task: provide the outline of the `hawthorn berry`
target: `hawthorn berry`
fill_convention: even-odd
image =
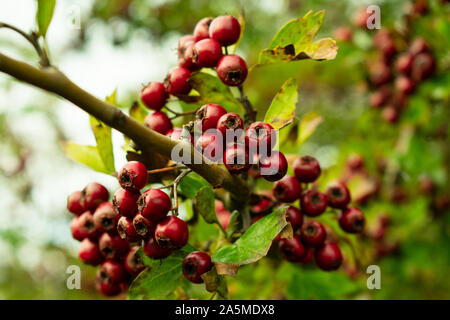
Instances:
[[[287,160],[284,155],[284,154],[278,151],[271,151],[271,156],[261,157],[259,161],[259,174],[265,179],[272,182],[277,181],[281,179],[286,175],[288,168],[288,164]]]
[[[340,226],[345,232],[352,233],[361,233],[363,230],[365,222],[365,219],[363,214],[360,209],[354,208],[348,208],[344,210],[343,210],[340,215],[338,221]]]
[[[433,56],[431,54],[427,53],[424,53],[417,55],[414,59],[412,70],[412,78],[416,81],[422,81],[429,77],[434,71],[435,69],[435,60]]]
[[[81,203],[85,210],[90,210],[94,211],[98,205],[108,200],[109,196],[108,190],[102,185],[95,182],[90,183],[81,191],[80,198]]]
[[[208,39],[210,37],[209,34],[209,28],[214,18],[210,17],[206,17],[206,18],[201,19],[196,25],[194,29],[193,35],[195,42],[198,42],[204,39]]]
[[[425,39],[420,37],[415,39],[411,42],[411,44],[409,48],[409,53],[413,55],[414,57],[418,55],[426,52],[429,50],[428,45]]]
[[[370,105],[374,108],[378,108],[382,106],[391,98],[392,94],[392,92],[389,86],[383,86],[371,94],[370,99]]]
[[[165,218],[172,206],[171,201],[168,195],[162,191],[158,189],[149,189],[142,194],[138,201],[138,207],[140,212],[142,216],[154,222],[161,220]]]
[[[242,84],[245,80],[247,76],[248,72],[247,66],[244,60],[240,57],[236,55],[232,54],[228,54],[223,56],[218,62],[216,68],[218,76],[223,83],[229,86],[238,86]]]
[[[118,213],[122,216],[133,218],[138,210],[137,202],[140,196],[140,192],[131,191],[121,188],[114,193],[113,199],[113,203]]]
[[[93,220],[96,227],[99,231],[104,232],[115,230],[118,221],[120,217],[116,210],[114,206],[111,202],[104,202],[98,206],[93,216]]]
[[[274,146],[276,142],[276,132],[274,128],[269,124],[262,122],[255,122],[247,127],[245,134],[245,142],[247,147],[254,151],[258,150],[258,153],[262,154],[269,155]]]
[[[158,111],[155,112],[148,115],[147,115],[144,121],[145,126],[159,133],[164,135],[172,129],[173,127],[171,120],[169,118],[166,113]]]
[[[147,184],[148,178],[148,174],[147,169],[143,163],[136,161],[130,161],[124,165],[118,174],[118,181],[122,188],[131,191],[138,191],[143,188]]]
[[[391,123],[395,123],[398,121],[399,117],[399,111],[394,106],[390,105],[389,105],[382,109],[382,117],[386,122]]]
[[[228,46],[233,44],[237,42],[240,36],[241,29],[240,24],[238,20],[232,16],[228,15],[223,15],[225,16],[220,16],[216,18],[210,23],[209,28],[209,34],[210,38],[217,40],[220,44],[224,46]]]
[[[350,193],[346,185],[340,182],[335,182],[331,184],[330,184],[326,190],[325,193],[327,197],[327,201],[328,205],[329,206],[333,208],[338,208],[342,209],[346,208],[349,203],[351,199]]]
[[[224,229],[227,230],[229,222],[231,215],[230,211],[227,210],[224,206],[222,202],[218,200],[215,200],[215,208],[216,216],[219,222]]]
[[[180,248],[186,245],[188,241],[189,235],[189,231],[186,222],[174,216],[169,216],[157,224],[155,231],[155,238],[159,245],[163,247],[176,248]]]
[[[87,238],[86,238],[81,242],[78,253],[79,258],[83,263],[96,266],[102,262],[103,258],[100,252],[97,242],[91,240]]]
[[[209,159],[214,161],[218,161],[222,159],[224,146],[223,145],[223,140],[219,134],[206,132],[196,140],[195,146],[196,149],[202,152],[203,156]]]
[[[238,114],[234,113],[226,113],[219,118],[216,128],[222,134],[225,139],[227,135],[227,130],[232,130],[234,133],[234,130],[243,129],[244,123],[242,119]]]
[[[410,53],[405,53],[401,55],[400,55],[396,62],[396,70],[400,73],[405,75],[409,75],[411,71],[414,59],[413,55]]]
[[[255,215],[262,215],[266,214],[270,212],[274,206],[274,201],[268,197],[264,196],[262,196],[259,202],[252,206],[251,209],[251,213]]]
[[[306,265],[308,264],[313,260],[314,252],[313,248],[309,247],[306,247],[307,252],[306,253],[305,257],[300,261],[301,264]]]
[[[295,177],[290,176],[286,176],[275,183],[273,189],[273,194],[278,201],[287,203],[291,203],[300,198],[302,190],[301,185]]]
[[[154,237],[150,237],[149,239],[144,242],[143,249],[144,252],[149,258],[154,259],[162,259],[167,257],[172,253],[172,249],[168,247],[163,247],[158,244]]]
[[[139,213],[134,217],[132,222],[137,234],[144,238],[146,238],[154,235],[154,231],[156,226],[156,224],[143,216],[141,216],[143,215]]]
[[[405,76],[401,76],[396,79],[395,84],[396,89],[402,94],[407,95],[412,93],[415,89],[415,83],[409,78]]]
[[[183,95],[188,94],[191,90],[191,86],[188,81],[191,75],[189,69],[181,67],[176,67],[171,70],[168,74],[165,80],[165,83],[168,93],[172,95]]]
[[[130,249],[125,258],[124,262],[124,266],[126,270],[129,274],[133,276],[137,276],[145,267],[138,253],[139,247],[135,246]]]
[[[149,83],[148,85],[141,90],[141,100],[148,108],[153,110],[158,111],[166,104],[168,98],[168,94],[165,87],[163,83],[154,81]]]
[[[107,282],[103,281],[102,277],[100,275],[100,270],[98,270],[95,283],[95,286],[98,291],[104,295],[109,297],[118,295],[119,294],[123,291],[126,286],[122,284],[124,283],[118,284],[108,284]]]
[[[195,37],[192,35],[183,35],[178,41],[178,56],[181,57],[183,56],[186,49],[189,45],[195,43]]]
[[[315,261],[318,267],[324,271],[328,271],[335,270],[339,268],[342,262],[342,254],[340,249],[334,242],[328,242],[316,249],[315,254]]]
[[[127,276],[126,271],[123,266],[122,263],[112,260],[107,260],[102,263],[102,264],[100,268],[100,276],[103,281],[104,282],[108,284],[118,284],[126,280]]]
[[[364,161],[363,157],[359,154],[355,153],[352,153],[347,159],[346,163],[349,169],[353,171],[356,171],[362,169],[364,166]]]
[[[81,191],[75,191],[68,196],[67,201],[67,208],[70,212],[76,214],[74,215],[79,215],[86,211],[83,205],[80,200],[81,196]]]
[[[314,182],[320,176],[321,172],[320,165],[316,158],[307,155],[296,159],[293,164],[294,173],[297,179],[301,182],[307,183]]]
[[[206,104],[197,110],[196,115],[196,119],[195,121],[198,128],[204,132],[210,129],[216,128],[219,120],[223,115],[227,114],[226,109],[219,105],[215,104]]]
[[[363,7],[356,11],[353,18],[353,22],[357,27],[362,28],[367,28],[367,20],[369,19],[370,15],[371,14],[367,12],[367,7]]]
[[[371,67],[369,71],[370,75],[370,80],[373,85],[377,87],[378,87],[385,84],[391,80],[392,76],[392,74],[390,68],[383,62],[376,62]]]
[[[204,39],[195,43],[193,50],[192,60],[194,64],[195,64],[202,68],[208,68],[215,67],[222,56],[222,49],[219,42],[213,39]]]
[[[224,155],[224,164],[228,170],[232,174],[236,174],[248,171],[250,167],[249,156],[248,152],[244,145],[239,144],[235,144],[226,148]]]
[[[319,222],[314,220],[308,220],[301,226],[301,238],[306,245],[310,247],[319,247],[325,242],[327,234],[325,229],[323,225]]]
[[[79,216],[74,218],[70,225],[72,235],[76,240],[81,241],[86,238],[90,238],[90,239],[94,240],[98,238],[100,233],[96,227],[94,223],[93,215],[90,211],[86,211]]]
[[[127,241],[122,239],[119,235],[115,234],[112,235],[108,233],[103,233],[99,240],[99,247],[100,251],[105,258],[110,259],[119,259],[123,257],[127,253],[129,249],[129,245]]]
[[[200,284],[198,283],[203,283],[203,278],[202,280],[201,275],[211,270],[213,266],[211,258],[207,253],[199,251],[189,253],[183,260],[182,265],[182,270],[183,274],[187,279],[193,283]]]
[[[316,190],[309,190],[304,193],[300,196],[300,201],[302,212],[306,215],[311,217],[315,217],[321,214],[326,211],[327,205],[327,199],[326,195]]]
[[[307,252],[306,248],[301,241],[299,235],[294,235],[291,240],[283,238],[279,240],[278,244],[281,255],[288,261],[293,262],[298,262],[302,260],[306,256]]]
[[[303,221],[303,216],[301,212],[298,208],[291,206],[289,206],[286,211],[286,219],[291,225],[294,231],[294,232],[299,229],[302,225]]]
[[[117,231],[122,240],[126,240],[129,242],[135,242],[141,239],[140,235],[137,232],[133,224],[133,220],[127,217],[123,216],[119,219],[117,226]]]
[[[337,41],[345,42],[349,42],[351,41],[353,36],[353,32],[351,28],[347,27],[340,27],[336,29],[334,33],[334,37],[335,37]]]

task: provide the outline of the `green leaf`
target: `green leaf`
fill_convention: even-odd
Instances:
[[[213,293],[215,292],[218,293],[220,299],[227,299],[228,297],[228,292],[226,279],[224,276],[220,275],[217,274],[217,270],[213,267],[211,270],[201,275],[201,277],[204,281],[206,290]]]
[[[190,244],[181,249],[173,252],[170,256],[161,260],[157,260],[149,259],[139,248],[139,253],[142,258],[143,262],[146,267],[144,271],[140,273],[132,283],[129,290],[129,295],[130,299],[137,299],[143,297],[149,299],[160,299],[165,297],[171,293],[181,284],[182,270],[182,262],[185,256],[191,252],[196,251]]]
[[[295,110],[296,104],[298,100],[298,85],[295,79],[291,78],[284,83],[279,91],[274,98],[270,106],[265,115],[264,122],[271,124],[275,129],[280,129],[284,127],[292,122],[295,116]]]
[[[68,141],[62,143],[62,147],[63,151],[67,156],[73,160],[83,164],[87,166],[96,171],[109,174],[109,172],[105,167],[96,147],[93,146],[81,145]]]
[[[338,48],[335,41],[330,38],[324,38],[313,42],[314,39],[321,27],[324,19],[324,10],[317,12],[310,11],[304,17],[297,19],[293,19],[283,26],[277,33],[267,49],[265,49],[260,53],[258,63],[260,65],[265,65],[274,63],[294,61],[303,59],[326,60],[331,60],[335,58],[337,53]]]
[[[316,112],[312,111],[304,115],[299,123],[298,132],[297,144],[300,145],[304,143],[314,132],[318,126],[323,120],[322,116]]]
[[[141,123],[144,123],[144,121],[147,115],[147,113],[144,109],[140,103],[134,103],[130,108],[129,113],[130,117],[134,118],[136,120]]]
[[[238,229],[239,223],[240,212],[236,210],[234,210],[231,214],[228,225],[227,230],[227,236],[228,238],[232,236]]]
[[[38,0],[38,5],[37,9],[36,18],[39,30],[40,35],[44,37],[45,37],[53,16],[54,10],[56,4],[56,0]]]
[[[111,128],[102,122],[91,116],[90,117],[90,124],[96,140],[98,153],[103,163],[105,170],[110,174],[115,172],[114,157],[113,151],[112,136],[112,132]]]
[[[222,83],[218,77],[204,72],[199,72],[192,74],[189,82],[194,90],[195,89],[199,94],[198,96],[186,96],[180,97],[183,101],[191,103],[199,104],[216,103],[222,105],[229,112],[242,113],[244,109],[242,105],[233,95],[229,87]]]
[[[213,254],[212,260],[215,264],[219,274],[224,274],[235,275],[239,266],[252,263],[267,255],[273,240],[288,224],[285,217],[287,207],[283,206],[251,225],[247,231],[243,234],[241,238],[234,243],[223,247]]]
[[[211,186],[206,186],[199,189],[195,197],[195,206],[198,212],[204,219],[208,223],[215,223],[219,224],[215,212],[215,201],[214,192]]]
[[[197,192],[202,188],[206,186],[209,186],[209,183],[202,177],[196,173],[195,172],[191,172],[191,173],[183,178],[178,186],[179,189],[182,194],[192,199],[196,196]]]

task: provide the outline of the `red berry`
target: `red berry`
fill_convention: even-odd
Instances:
[[[391,98],[392,94],[392,92],[389,86],[384,86],[373,92],[370,98],[370,105],[374,108],[378,108],[382,106]]]
[[[100,275],[100,270],[98,270],[96,278],[95,285],[96,289],[101,293],[106,296],[115,296],[121,293],[126,287],[123,283],[119,284],[109,284],[103,281],[101,276]]]
[[[315,217],[321,214],[326,211],[327,205],[327,199],[326,195],[316,190],[309,190],[304,193],[300,196],[300,201],[302,212],[306,215],[311,217]]]
[[[154,81],[155,82],[150,82],[147,86],[142,89],[141,94],[141,100],[148,108],[153,110],[158,111],[165,105],[168,98],[168,94],[165,87],[163,83]]]
[[[198,138],[195,144],[196,149],[202,152],[203,156],[213,161],[219,161],[222,159],[224,146],[223,145],[223,139],[221,139],[221,136],[216,133],[211,133],[207,132]]]
[[[86,211],[81,215],[73,219],[70,225],[72,236],[77,240],[81,241],[87,237],[93,240],[97,239],[100,234],[98,230],[95,226],[93,216],[90,211]]]
[[[279,248],[280,252],[284,258],[288,261],[293,262],[298,262],[305,258],[307,252],[306,249],[302,243],[300,239],[299,235],[294,235],[294,236],[291,240],[287,239],[281,239],[278,243]]]
[[[245,134],[245,141],[246,145],[250,150],[257,151],[262,157],[268,155],[274,146],[276,142],[276,132],[271,125],[263,122],[255,122],[247,127]]]
[[[315,259],[317,266],[321,269],[325,271],[329,271],[338,269],[342,262],[342,255],[340,250],[338,246],[332,242],[328,242],[330,243],[326,243],[315,251]]]
[[[306,245],[312,247],[319,247],[325,242],[327,234],[325,228],[320,222],[312,220],[307,220],[301,228],[301,238]]]
[[[138,253],[139,247],[135,246],[136,247],[132,247],[126,256],[126,257],[124,261],[124,266],[128,273],[134,276],[137,276],[145,267]]]
[[[223,137],[226,138],[227,136],[227,132],[231,133],[233,138],[234,138],[234,131],[240,129],[242,130],[244,125],[242,118],[237,114],[235,113],[226,113],[220,117],[217,123],[217,130],[222,133]],[[224,140],[228,142],[228,138]]]
[[[354,208],[348,208],[344,210],[343,210],[340,216],[339,217],[339,224],[342,229],[346,232],[351,233],[361,233],[363,230],[365,222],[365,219],[363,214],[360,209]]]
[[[81,243],[78,254],[79,258],[83,263],[96,266],[102,262],[103,258],[100,252],[99,247],[97,243],[87,238],[81,242]]]
[[[351,199],[350,193],[346,185],[340,182],[335,182],[331,184],[330,184],[327,189],[325,193],[327,197],[328,206],[332,207],[333,208],[338,208],[342,209],[346,208],[349,203]]]
[[[303,220],[303,216],[300,210],[299,209],[292,206],[289,206],[287,210],[286,211],[286,219],[291,225],[294,231],[294,232],[302,226]]]
[[[261,176],[268,181],[277,181],[281,179],[286,175],[288,167],[288,163],[283,153],[276,151],[272,151],[270,156],[262,157],[260,159],[260,163],[259,167]]]
[[[396,62],[396,70],[400,73],[407,75],[409,75],[411,71],[413,62],[414,59],[412,54],[408,53],[403,53],[405,54],[400,55]]]
[[[183,259],[182,266],[182,270],[183,274],[187,279],[193,283],[203,283],[203,278],[202,280],[201,275],[211,270],[213,266],[211,258],[206,252],[196,251],[189,254]]]
[[[190,44],[194,44],[195,42],[195,37],[192,35],[183,35],[178,41],[178,56],[181,57],[184,55],[186,49]]]
[[[435,68],[435,60],[433,56],[431,54],[427,53],[424,53],[417,55],[414,60],[412,70],[412,78],[416,81],[422,81],[429,77],[434,72]]]
[[[215,104],[206,104],[201,107],[196,113],[196,126],[204,132],[210,129],[215,129],[217,126],[220,118],[227,113],[226,109],[219,105]]]
[[[201,19],[196,25],[194,29],[194,38],[195,42],[201,41],[201,40],[210,38],[209,37],[209,28],[214,18],[210,17],[206,17],[206,18]]]
[[[188,241],[189,235],[189,231],[186,222],[174,216],[167,216],[164,220],[157,224],[155,231],[155,238],[159,245],[163,247],[176,248],[180,248],[186,245]]]
[[[299,199],[301,195],[302,189],[300,184],[295,177],[289,176],[285,176],[284,178],[278,181],[274,185],[273,190],[273,194],[278,201],[288,203],[294,202],[295,200]]]
[[[362,156],[358,154],[354,153],[350,155],[347,160],[347,165],[350,170],[355,171],[362,169],[364,166],[364,160]]]
[[[111,202],[105,202],[99,205],[94,213],[93,218],[94,223],[97,229],[102,232],[111,231],[116,229],[116,226],[120,216],[118,214],[114,206]]]
[[[264,196],[262,196],[261,200],[256,204],[251,207],[251,213],[255,215],[263,215],[269,213],[272,209],[274,205],[274,201],[268,197]]]
[[[133,224],[133,220],[124,216],[122,216],[119,220],[117,226],[117,231],[122,240],[126,240],[129,242],[136,242],[141,239],[140,235],[137,233]]]
[[[334,37],[335,37],[337,41],[345,42],[349,42],[352,40],[353,32],[351,28],[347,27],[340,27],[336,29],[334,33]]]
[[[149,239],[145,241],[143,248],[144,253],[150,258],[153,259],[162,259],[168,256],[172,253],[172,249],[167,247],[161,247],[157,242],[154,237],[150,237]]]
[[[423,38],[417,38],[413,40],[410,46],[409,51],[414,57],[422,53],[424,53],[428,51],[429,49],[426,40]]]
[[[231,174],[236,174],[248,171],[250,167],[249,156],[247,149],[243,145],[239,144],[235,144],[226,148],[224,156],[224,163],[226,167]]]
[[[223,203],[218,200],[215,200],[215,210],[217,218],[222,227],[226,230],[227,230],[229,222],[231,215],[231,213],[224,207]]]
[[[363,29],[367,28],[367,21],[371,14],[367,12],[367,7],[363,7],[356,11],[353,18],[353,20],[354,24],[358,27]]]
[[[137,234],[144,238],[149,238],[147,237],[151,236],[153,237],[156,224],[143,216],[141,216],[143,215],[139,213],[134,217],[133,221],[133,225],[135,229]]]
[[[181,67],[177,67],[172,69],[166,77],[165,82],[168,92],[172,95],[184,95],[190,93],[191,87],[188,81],[192,73],[186,68]]]
[[[313,248],[307,247],[306,249],[307,251],[306,256],[299,262],[304,265],[309,264],[312,260],[314,255],[314,251]]]
[[[147,168],[141,162],[135,161],[131,161],[126,163],[119,172],[118,175],[119,184],[120,184],[122,188],[131,191],[138,191],[143,188],[147,184],[148,176]]]
[[[303,156],[298,158],[294,161],[293,166],[294,173],[297,179],[301,182],[308,183],[313,182],[318,179],[321,173],[320,163],[314,157],[308,156]]]
[[[108,200],[109,198],[109,193],[107,189],[102,185],[95,182],[90,183],[81,191],[80,200],[82,204],[86,210],[95,210],[98,205]]]
[[[213,39],[204,39],[194,44],[192,60],[192,62],[202,68],[208,68],[215,67],[222,56],[222,49],[219,42]]]
[[[164,135],[172,129],[173,127],[172,123],[168,116],[163,112],[157,111],[146,116],[145,120],[144,121],[145,126],[159,133]]]
[[[81,195],[81,191],[75,191],[68,196],[67,201],[67,209],[72,213],[79,215],[86,211],[80,200]]]
[[[125,240],[121,239],[119,235],[112,235],[108,233],[103,233],[99,240],[99,247],[100,251],[105,258],[110,259],[119,259],[123,257],[127,253],[129,249],[129,243]]]
[[[223,83],[229,86],[238,86],[242,84],[245,80],[247,76],[248,72],[247,66],[244,60],[240,57],[233,54],[229,54],[224,56],[218,61],[216,69],[218,76]]]
[[[405,95],[410,94],[415,90],[415,85],[413,81],[409,78],[405,76],[401,76],[397,78],[395,84],[396,88],[400,93]]]
[[[100,268],[100,277],[102,281],[108,284],[118,284],[124,281],[127,277],[126,272],[122,264],[116,261],[112,260],[105,260],[107,261],[103,262]]]
[[[399,117],[399,112],[394,106],[390,105],[389,105],[385,107],[382,112],[382,117],[386,122],[391,123],[395,123],[398,121]]]
[[[214,19],[211,23],[209,27],[209,34],[210,38],[217,40],[220,44],[224,46],[228,46],[233,44],[237,42],[240,36],[241,28],[238,20],[232,16],[228,15],[223,15],[225,16],[220,16]]]
[[[158,189],[149,189],[143,193],[139,199],[138,204],[140,213],[146,218],[150,220],[155,222],[164,219],[168,213],[172,206],[171,201],[168,195],[162,191]]]
[[[390,69],[384,62],[376,62],[371,66],[369,71],[370,75],[370,80],[373,85],[377,87],[378,87],[390,81],[392,76]]]
[[[199,70],[200,66],[194,62],[194,58],[195,56],[194,51],[194,47],[195,43],[190,43],[186,48],[184,52],[183,56],[179,57],[178,61],[179,65],[179,67],[185,68],[191,71]]]
[[[137,202],[140,196],[140,192],[131,191],[121,188],[116,191],[113,197],[113,203],[116,209],[119,214],[126,217],[133,218],[138,210]]]

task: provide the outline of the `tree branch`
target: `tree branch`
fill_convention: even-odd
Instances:
[[[38,69],[26,63],[11,58],[0,53],[0,71],[24,82],[58,95],[76,105],[96,118],[127,136],[143,148],[150,148],[155,152],[170,157],[172,148],[179,143],[146,127],[142,124],[134,119],[128,116],[115,106],[105,101],[99,99],[82,89],[65,76],[63,73],[53,66],[43,69]],[[241,203],[245,203],[248,196],[248,187],[246,183],[236,176],[230,174],[228,171],[221,168],[216,164],[207,164],[202,156],[189,144],[190,148],[191,164],[186,165],[207,180],[214,187],[222,187],[229,191],[234,199]],[[201,157],[203,160],[201,164],[194,164],[194,157]]]

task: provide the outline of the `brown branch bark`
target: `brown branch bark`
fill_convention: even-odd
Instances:
[[[99,99],[81,88],[74,83],[55,67],[50,67],[38,69],[26,63],[11,58],[0,53],[0,72],[6,73],[19,80],[60,96],[76,105],[83,110],[105,123],[109,126],[119,131],[137,143],[141,148],[151,148],[153,151],[164,155],[170,157],[172,148],[177,144],[177,142],[146,127],[142,124],[124,113],[120,109],[109,103]],[[236,176],[231,175],[228,171],[221,168],[215,164],[208,164],[204,162],[201,164],[191,164],[187,166],[207,180],[213,187],[222,187],[229,191],[235,200],[241,203],[246,202],[248,195],[248,188],[245,182]],[[196,152],[192,146],[190,154],[193,161]]]

